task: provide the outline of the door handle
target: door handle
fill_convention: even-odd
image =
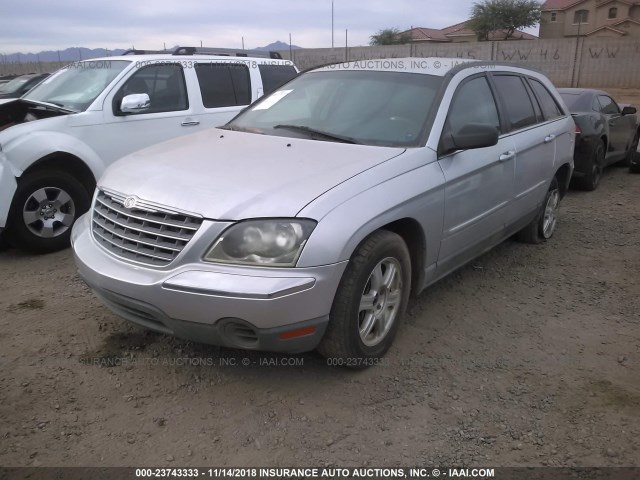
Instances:
[[[554,134],[551,134],[544,138],[544,143],[549,143],[553,141],[556,137]]]
[[[200,122],[196,120],[186,120],[181,123],[181,126],[196,126],[200,124]]]
[[[500,162],[504,162],[509,160],[513,158],[515,155],[515,151],[507,151],[500,155],[499,160]]]

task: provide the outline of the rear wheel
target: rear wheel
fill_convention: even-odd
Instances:
[[[605,147],[603,142],[599,141],[597,145],[596,145],[587,165],[585,176],[576,180],[575,185],[582,190],[592,191],[597,188],[602,178],[605,155]]]
[[[90,202],[89,194],[80,182],[69,174],[55,170],[41,170],[19,179],[18,187],[14,195],[9,218],[9,226],[7,233],[11,242],[17,247],[40,253],[52,252],[68,247],[72,226],[77,217],[88,210]]]
[[[560,192],[558,182],[554,176],[541,208],[535,218],[523,229],[517,233],[516,238],[521,241],[526,243],[537,244],[542,242],[551,238],[556,228],[558,219],[560,199]]]
[[[317,350],[326,358],[334,360],[336,364],[356,368],[362,368],[372,364],[371,360],[381,357],[391,345],[408,302],[411,278],[410,256],[405,243],[399,235],[383,230],[374,233],[361,244],[351,258],[340,283],[331,309],[329,325]]]

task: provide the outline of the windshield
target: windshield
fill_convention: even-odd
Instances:
[[[301,75],[247,109],[228,124],[226,128],[264,134],[310,138],[318,140],[389,146],[417,146],[436,92],[442,81],[442,77],[403,72],[359,71],[319,71]]]
[[[72,111],[84,111],[111,82],[130,62],[122,60],[88,61],[71,64],[50,76],[24,96],[23,99],[35,101],[51,103]]]

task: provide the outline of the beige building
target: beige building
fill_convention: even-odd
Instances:
[[[614,0],[548,0],[543,4],[539,35],[541,39],[582,36],[591,37],[635,37],[640,38],[640,1]]]

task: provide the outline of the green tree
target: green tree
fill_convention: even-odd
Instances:
[[[475,31],[479,40],[488,40],[490,31],[503,30],[505,35],[504,40],[510,38],[516,30],[524,28],[532,27],[540,22],[541,6],[536,0],[485,0],[483,1],[474,3],[471,13],[471,18],[468,22],[469,27]]]
[[[411,35],[406,32],[400,32],[400,30],[396,28],[388,28],[380,30],[375,34],[370,37],[370,45],[374,46],[377,45],[388,45],[405,44],[410,43],[411,39]]]

